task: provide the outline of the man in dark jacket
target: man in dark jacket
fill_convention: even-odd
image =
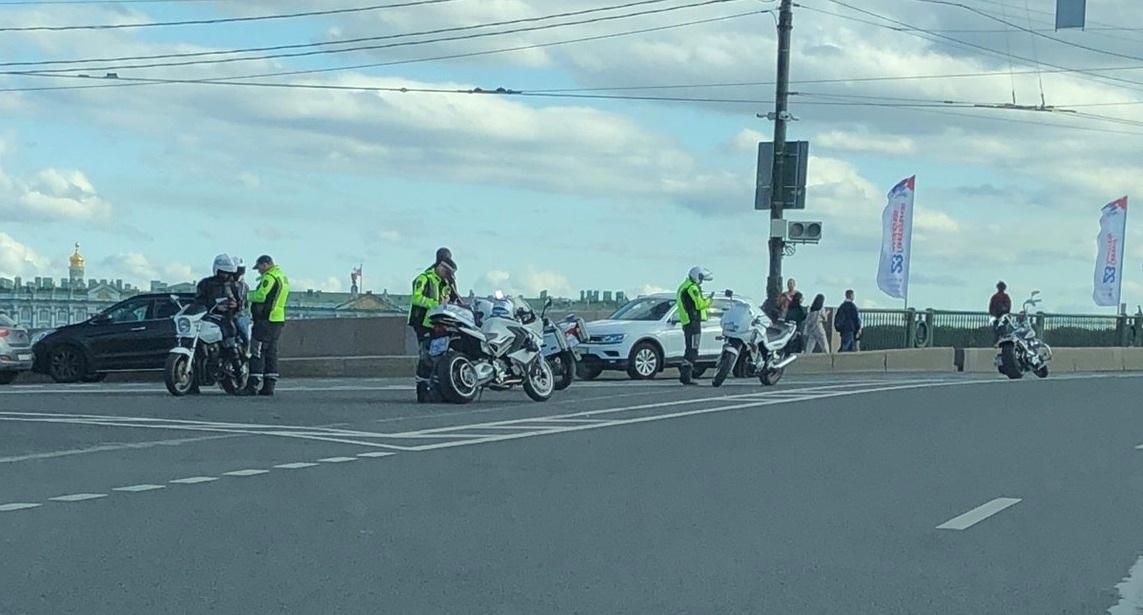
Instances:
[[[858,309],[854,302],[854,292],[851,288],[845,291],[845,300],[837,309],[834,316],[834,328],[841,336],[841,343],[838,352],[852,352],[856,350],[856,340],[861,331],[862,325]]]
[[[239,304],[233,293],[232,276],[236,273],[237,268],[232,258],[225,254],[220,254],[215,257],[212,268],[213,275],[200,280],[196,286],[196,296],[195,301],[210,311],[221,328],[224,341],[224,346],[229,347],[234,344],[236,333],[235,319],[238,313]],[[219,305],[219,299],[224,301]]]

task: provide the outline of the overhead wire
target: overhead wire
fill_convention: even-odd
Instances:
[[[0,66],[47,66],[69,64],[84,64],[100,62],[133,62],[137,61],[205,57],[246,53],[259,53],[297,49],[305,49],[362,43],[467,31],[477,29],[536,22],[567,17],[573,17],[607,11],[665,2],[670,0],[639,0],[628,3],[575,11],[507,20],[392,34],[327,41],[208,51],[77,59],[16,62],[2,62]]]
[[[90,73],[177,67],[244,62],[350,53],[467,40],[547,30],[572,26],[591,24],[715,5],[743,1],[741,0],[702,0],[686,4],[638,11],[621,15],[597,17],[556,24],[548,24],[482,33],[475,33],[435,38],[431,40],[411,41],[402,41],[376,45],[364,45],[341,49],[325,49],[244,57],[231,57],[206,60],[192,60],[173,62],[157,62],[146,64],[114,64],[96,67],[48,69],[28,72],[42,73],[65,72],[85,72]],[[642,3],[663,1],[661,0],[642,0]]]
[[[253,16],[248,16],[160,22],[74,25],[54,26],[8,26],[0,27],[0,32],[67,31],[111,30],[198,25],[213,25],[299,18],[350,14],[445,3],[459,0],[411,0],[405,2],[336,9]]]

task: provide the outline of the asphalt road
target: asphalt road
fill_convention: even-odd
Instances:
[[[407,382],[312,381],[284,383],[277,398],[238,399],[216,394],[174,399],[155,383],[0,387],[0,614],[266,613],[519,613],[878,613],[1134,613],[1143,596],[1143,482],[1140,377],[1062,377],[1014,382],[950,374],[835,378],[790,377],[772,389],[747,380],[685,389],[673,382],[578,382],[546,403],[532,403],[521,391],[490,394],[471,406],[415,405]]]

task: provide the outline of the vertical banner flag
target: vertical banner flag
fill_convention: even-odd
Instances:
[[[915,183],[915,175],[901,181],[889,191],[887,204],[883,212],[883,239],[877,279],[878,288],[889,296],[907,301],[908,293]]]
[[[1119,306],[1123,271],[1124,242],[1126,229],[1127,195],[1102,207],[1100,221],[1100,232],[1096,242],[1098,250],[1094,276],[1093,300],[1097,306]]]

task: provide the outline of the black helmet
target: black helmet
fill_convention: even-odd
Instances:
[[[443,262],[447,262],[455,271],[456,265],[452,258],[452,251],[445,247],[441,247],[436,252],[436,256],[434,266]]]

